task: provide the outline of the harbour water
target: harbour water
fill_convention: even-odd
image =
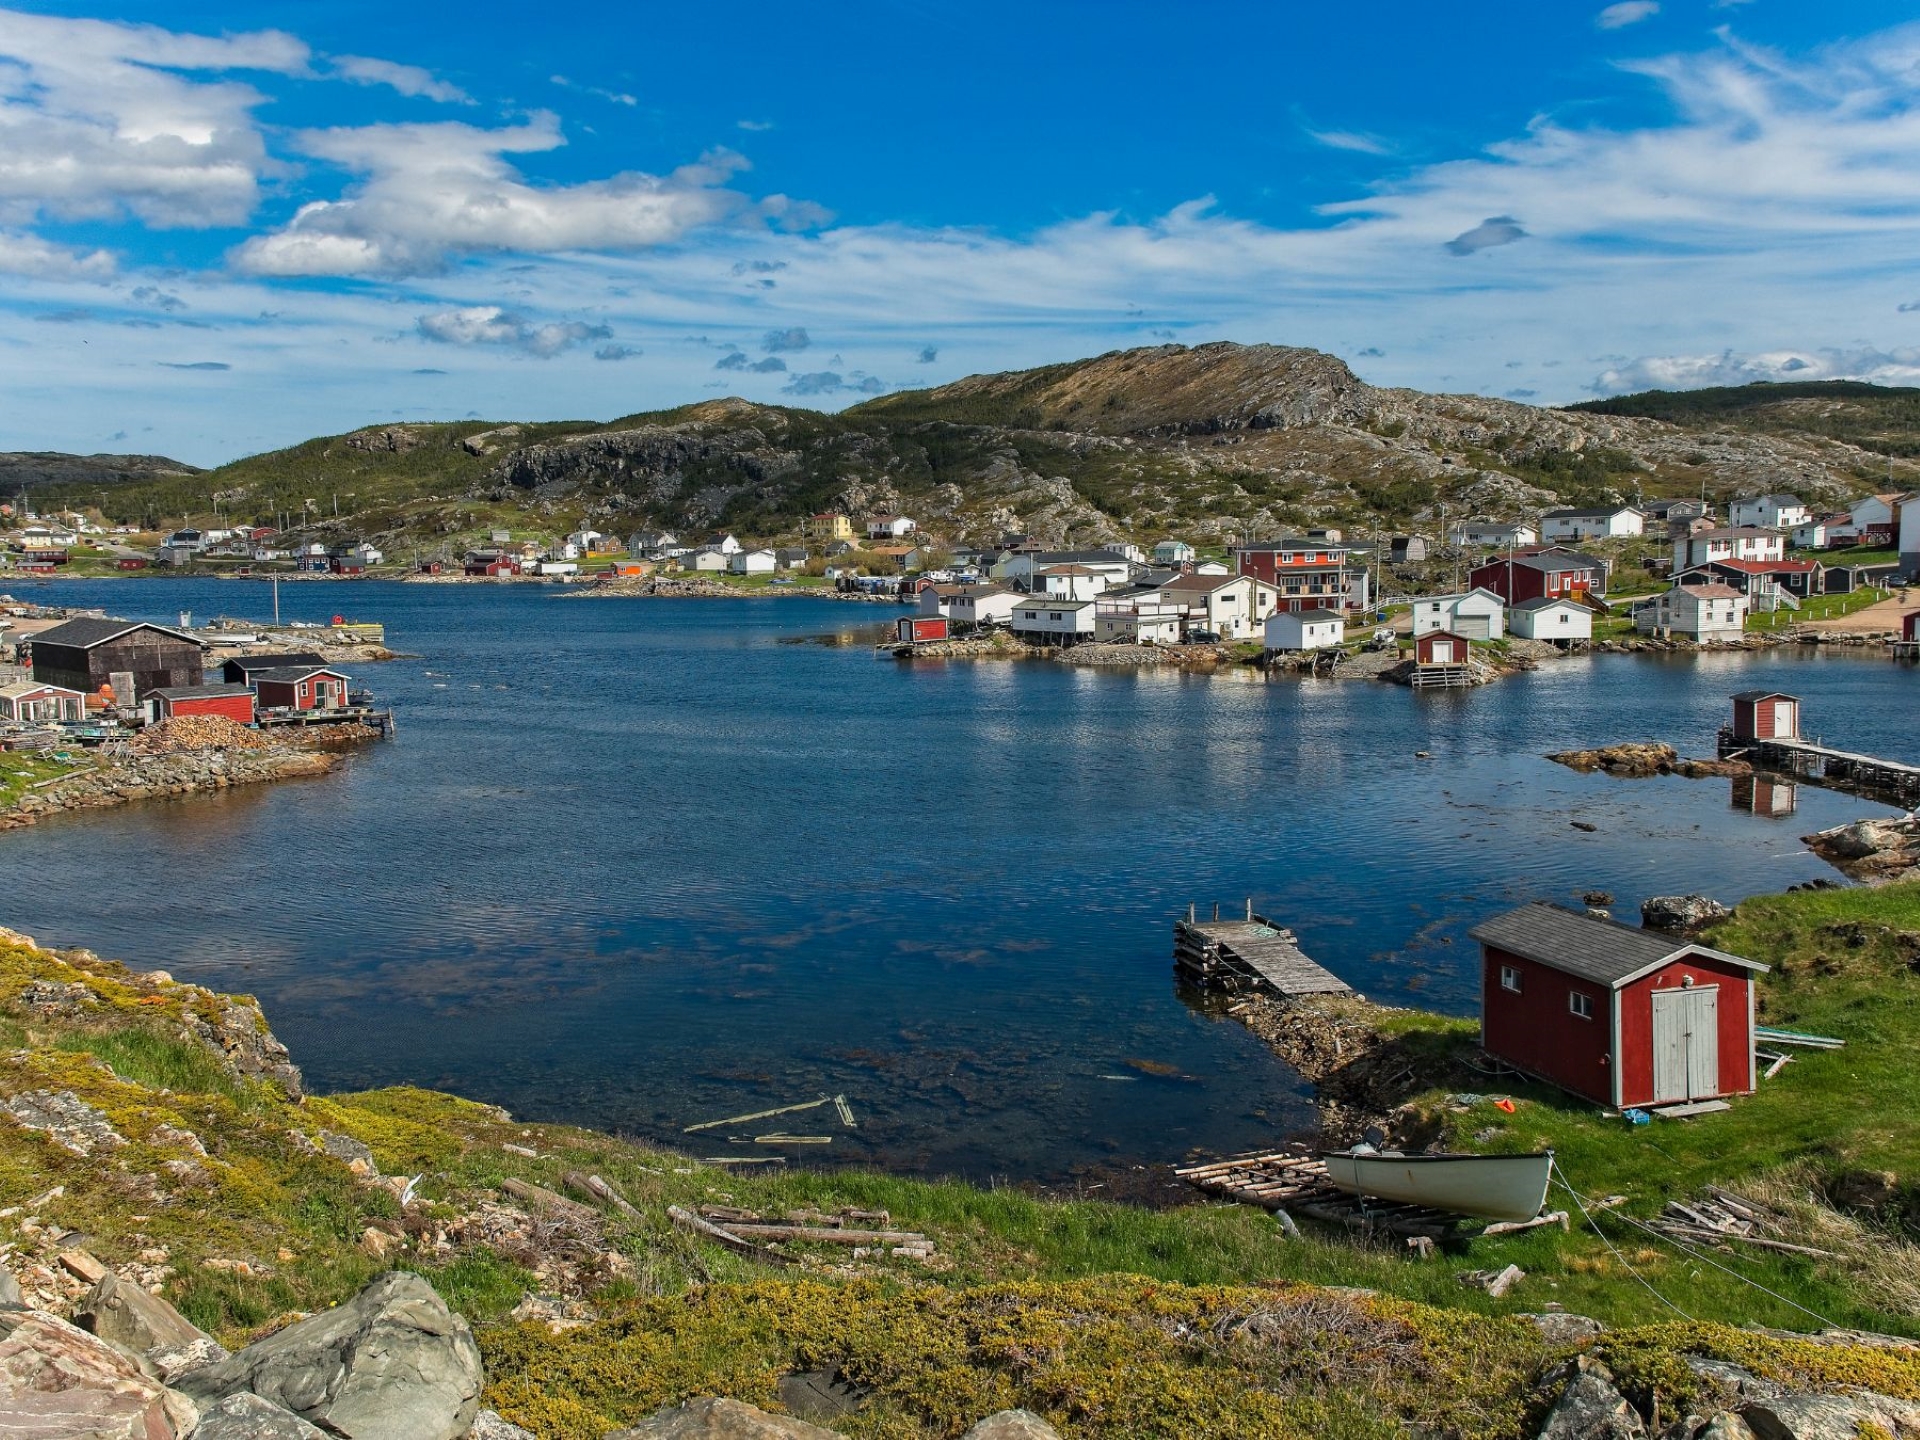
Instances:
[[[1470,692],[1414,693],[1384,684],[1083,669],[1053,663],[876,660],[868,644],[811,644],[822,633],[862,639],[896,612],[823,600],[593,601],[545,586],[284,585],[287,619],[379,618],[405,659],[354,672],[396,708],[400,733],[321,780],[66,817],[0,836],[4,924],[211,985],[256,993],[317,1089],[419,1083],[494,1101],[521,1113],[676,1141],[688,1123],[844,1093],[859,1123],[846,1130],[828,1109],[771,1123],[834,1136],[804,1158],[1037,1181],[1267,1142],[1311,1117],[1300,1082],[1239,1027],[1184,1000],[1172,982],[1169,927],[1190,901],[1255,904],[1293,927],[1307,952],[1376,999],[1470,1013],[1476,997],[1470,926],[1502,905],[1609,890],[1626,916],[1649,894],[1699,890],[1727,900],[1833,874],[1800,847],[1800,834],[1884,808],[1802,786],[1791,816],[1737,809],[1729,782],[1579,776],[1540,758],[1547,750],[1651,738],[1707,755],[1734,690],[1776,686],[1804,696],[1807,728],[1854,749],[1920,761],[1914,673],[1869,653],[1579,658]],[[152,619],[267,616],[266,588],[235,581],[60,582],[16,594]],[[725,1127],[686,1139],[696,1153],[757,1153]]]

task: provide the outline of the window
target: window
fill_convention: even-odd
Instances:
[[[1520,973],[1515,966],[1502,965],[1500,969],[1500,984],[1502,989],[1519,994],[1522,988]]]
[[[1592,998],[1588,995],[1577,991],[1569,991],[1569,1012],[1579,1018],[1591,1019],[1593,1012]]]

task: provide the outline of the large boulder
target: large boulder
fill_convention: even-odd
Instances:
[[[224,1399],[203,1413],[199,1427],[192,1433],[192,1440],[326,1440],[325,1433],[294,1414],[256,1395],[243,1392]]]
[[[74,1323],[88,1332],[121,1348],[142,1354],[158,1349],[184,1346],[212,1339],[183,1318],[170,1303],[107,1271],[83,1299],[74,1316]]]
[[[978,1422],[966,1432],[962,1440],[1059,1440],[1058,1432],[1044,1419],[1023,1408],[998,1412]]]
[[[353,1440],[455,1440],[469,1429],[478,1410],[483,1376],[481,1356],[465,1321],[451,1312],[428,1283],[414,1274],[394,1272],[378,1278],[346,1304],[292,1325],[216,1364],[183,1377],[179,1388],[206,1404],[244,1391],[256,1394],[333,1434]]]
[[[99,1339],[53,1316],[31,1311],[0,1312],[0,1436],[28,1437],[32,1440],[174,1440],[192,1433],[198,1418],[196,1407],[185,1397],[143,1374],[133,1359]]]
[[[1640,1415],[1616,1388],[1611,1372],[1603,1365],[1584,1355],[1555,1371],[1548,1383],[1565,1382],[1537,1435],[1537,1440],[1647,1440],[1647,1429]]]
[[[680,1406],[664,1408],[636,1427],[610,1434],[605,1440],[841,1440],[837,1433],[791,1417],[770,1414],[751,1405],[725,1398],[703,1397]]]
[[[25,1301],[17,1281],[4,1265],[0,1265],[0,1310],[25,1308]]]
[[[465,1440],[538,1440],[532,1433],[506,1420],[495,1411],[484,1409],[479,1411]]]
[[[1658,896],[1644,901],[1641,907],[1642,928],[1667,932],[1690,933],[1733,913],[1728,907],[1704,895],[1690,894],[1678,896]]]
[[[1757,1440],[1855,1440],[1860,1434],[1907,1435],[1920,1431],[1920,1407],[1866,1392],[1842,1394],[1790,1394],[1775,1399],[1754,1401],[1742,1407],[1740,1415]]]

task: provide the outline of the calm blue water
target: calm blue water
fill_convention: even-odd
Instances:
[[[1865,656],[1595,657],[1470,691],[1425,696],[1378,683],[1094,672],[1060,665],[876,660],[869,649],[781,641],[871,628],[895,613],[827,601],[592,601],[541,588],[369,584],[282,586],[285,618],[378,617],[408,659],[355,672],[396,705],[401,732],[322,780],[66,818],[0,836],[5,924],[218,987],[254,991],[318,1089],[415,1082],[494,1100],[521,1114],[673,1139],[687,1123],[844,1091],[860,1123],[844,1131],[825,1110],[738,1128],[834,1134],[830,1156],[925,1171],[1038,1178],[1260,1143],[1311,1118],[1298,1081],[1237,1025],[1190,1009],[1172,985],[1169,924],[1189,901],[1255,904],[1295,927],[1307,951],[1378,999],[1471,1011],[1470,926],[1502,905],[1609,889],[1629,916],[1646,895],[1696,889],[1728,899],[1829,874],[1796,837],[1879,808],[1803,787],[1797,816],[1764,820],[1731,808],[1728,782],[1577,776],[1538,757],[1574,745],[1657,737],[1708,754],[1731,691],[1766,684],[1804,695],[1808,729],[1866,751],[1920,761],[1916,672]],[[61,582],[24,595],[159,620],[267,614],[266,588],[233,581]],[[730,1152],[724,1129],[699,1138],[701,1153]]]

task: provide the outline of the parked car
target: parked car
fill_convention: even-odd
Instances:
[[[1191,643],[1219,643],[1222,637],[1215,631],[1203,629],[1192,629],[1187,632],[1187,640]]]

